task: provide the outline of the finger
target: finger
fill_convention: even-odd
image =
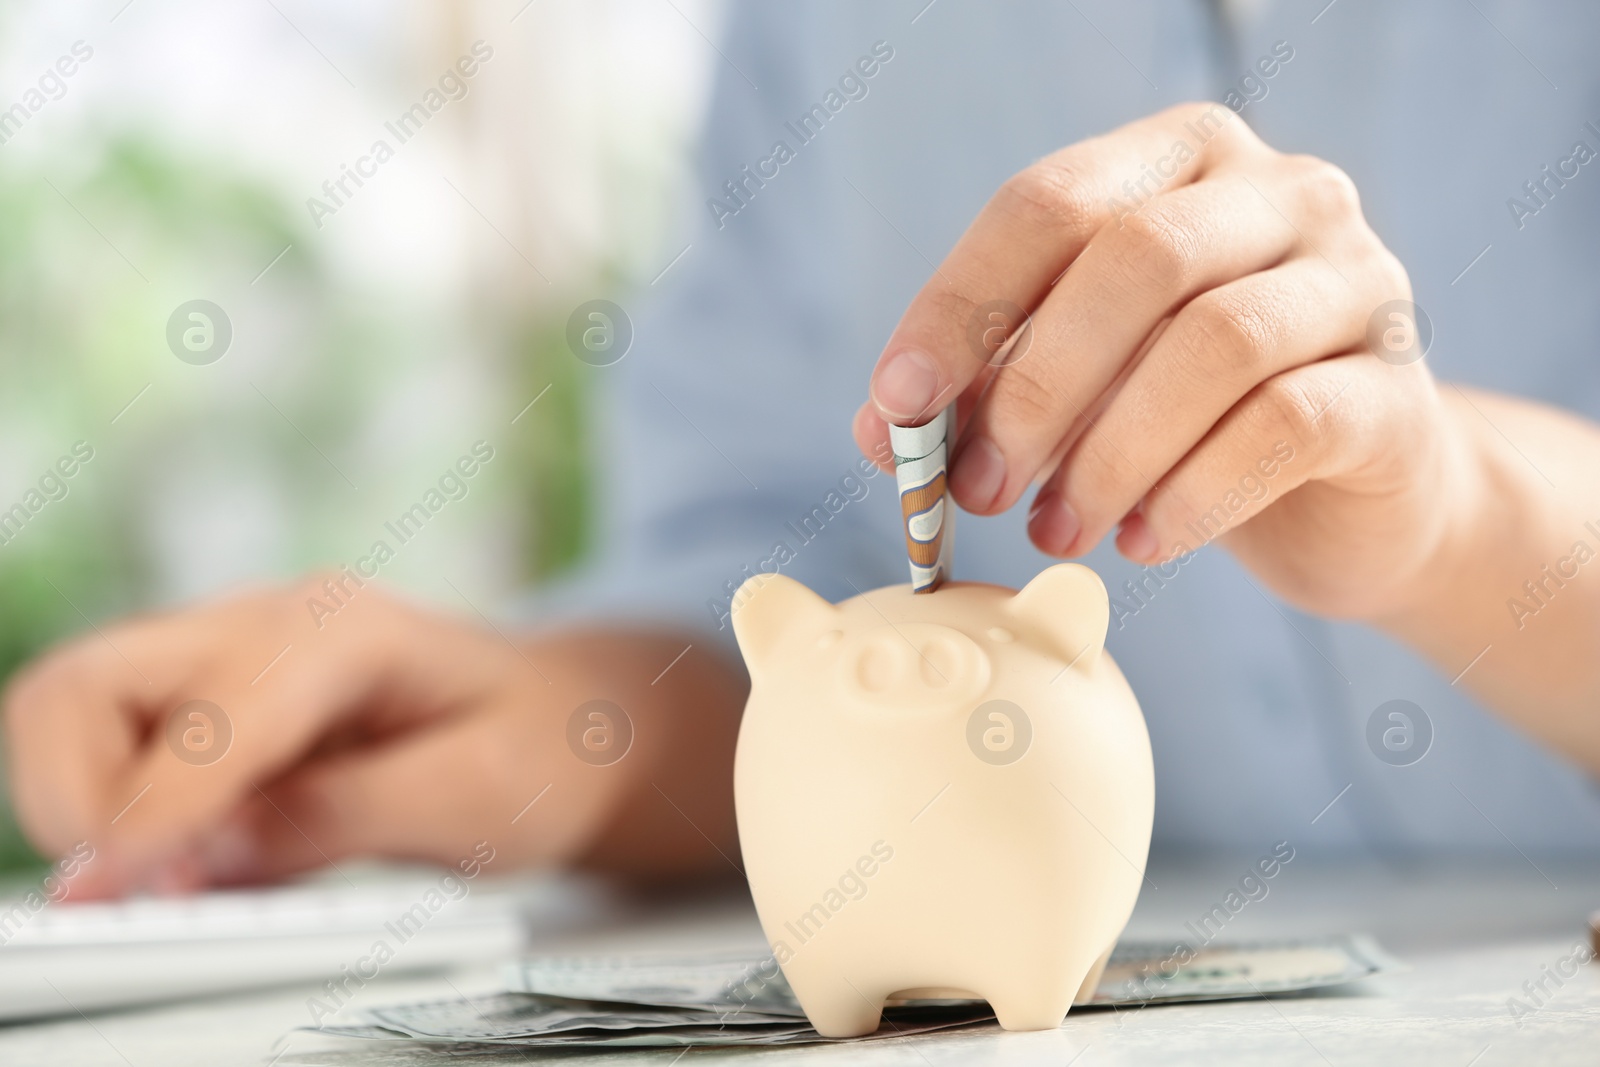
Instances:
[[[1003,369],[984,396],[953,468],[951,486],[958,501],[969,510],[986,513],[1011,507],[1037,476],[1047,456],[1128,365],[1159,322],[1196,295],[1281,262],[1294,249],[1297,234],[1264,204],[1251,182],[1237,178],[1214,178],[1158,198],[1144,209],[1100,231],[1034,316],[1033,356]]]
[[[1270,506],[1293,506],[1296,492],[1315,492],[1344,475],[1374,464],[1388,451],[1413,445],[1396,437],[1393,420],[1373,418],[1370,414],[1403,402],[1397,399],[1397,378],[1428,374],[1420,365],[1391,369],[1363,351],[1299,367],[1268,379],[1244,397],[1154,489],[1118,535],[1117,546],[1129,559],[1147,564],[1192,551],[1221,536],[1246,535],[1246,524]],[[1352,543],[1351,551],[1368,550]]]
[[[198,758],[169,736],[149,746],[122,777],[122,793],[140,795],[122,814],[113,840],[118,850],[155,862],[182,851],[228,818],[242,804],[257,797],[260,784],[273,781],[340,734],[354,730],[357,744],[389,744],[424,717],[417,707],[453,706],[450,699],[424,691],[425,681],[407,682],[430,672],[413,670],[419,643],[430,657],[451,659],[469,673],[483,651],[462,639],[464,627],[436,626],[424,642],[401,640],[396,627],[415,626],[413,614],[399,611],[371,591],[340,627],[300,632],[300,656],[249,682],[234,664],[199,675],[194,688],[215,705],[216,722],[183,723],[184,728],[216,731]],[[174,712],[195,716],[181,704]]]
[[[408,734],[388,745],[319,761],[255,790],[217,836],[209,837],[199,851],[212,881],[228,884],[269,881],[353,857],[380,855],[449,864],[470,853],[476,842],[486,841],[518,863],[546,863],[572,856],[604,815],[599,791],[573,788],[572,757],[560,732],[565,720],[515,707],[445,722]],[[609,768],[595,766],[584,771],[603,775]]]
[[[889,425],[878,413],[871,402],[867,400],[858,410],[852,422],[852,433],[863,454],[873,461],[880,470],[891,473],[895,470]],[[951,436],[958,440],[964,426],[970,421],[977,396],[967,393],[957,403],[955,416],[956,424]]]
[[[216,628],[173,616],[148,616],[101,629],[54,649],[16,675],[6,694],[6,721],[14,803],[20,823],[41,852],[61,854],[82,841],[97,845],[96,861],[86,886],[120,884],[127,867],[112,840],[124,808],[135,797],[123,791],[122,777],[144,749],[160,740],[161,714],[181,703],[199,665],[216,654]]]
[[[309,617],[293,611],[297,599],[278,597],[305,634],[273,618],[261,620],[262,604],[248,599],[228,606],[140,620],[106,629],[98,641],[81,642],[54,659],[39,684],[26,687],[13,699],[13,738],[30,770],[18,787],[19,811],[43,810],[38,836],[45,841],[82,838],[94,842],[99,853],[94,882],[128,889],[153,867],[177,865],[188,840],[226,814],[253,781],[271,777],[309,748],[338,709],[354,701],[362,681],[360,627],[349,627],[349,637],[324,636],[320,649],[332,658],[306,656],[267,675],[262,669],[283,653],[290,637],[310,637]]]
[[[1242,397],[1271,376],[1359,345],[1365,323],[1361,312],[1376,302],[1317,256],[1308,256],[1207,291],[1186,304],[1131,373],[1107,407],[1042,487],[1030,517],[1030,537],[1042,551],[1059,556],[1080,554],[1092,548],[1171,470]]]
[[[107,664],[87,642],[79,641],[47,656],[18,673],[7,688],[5,698],[8,768],[14,811],[34,847],[48,856],[63,855],[77,843],[99,835],[109,817],[105,810],[105,783],[114,770],[126,764],[139,742],[140,729],[122,710],[136,689],[144,689],[147,683],[121,661]]]
[[[983,209],[909,307],[888,342],[872,376],[870,396],[881,417],[901,425],[919,424],[991,370],[993,352],[981,346],[975,354],[967,339],[975,315],[993,301],[1026,312],[1037,306],[1054,282],[1108,220],[1159,191],[1190,183],[1209,166],[1260,143],[1229,110],[1213,103],[1181,105],[1051,155],[1009,179]],[[980,335],[988,323],[978,322]]]
[[[867,401],[862,404],[852,420],[852,432],[855,440],[864,455],[873,459],[880,470],[892,473],[894,469],[888,426],[871,402]]]

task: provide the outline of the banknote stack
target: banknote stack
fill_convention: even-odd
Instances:
[[[345,1037],[449,1045],[449,1054],[485,1053],[497,1048],[519,1058],[527,1047],[573,1048],[771,1046],[882,1039],[965,1027],[996,1026],[984,1001],[922,1000],[890,1004],[878,1032],[865,1038],[824,1039],[810,1027],[772,958],[728,953],[690,956],[550,957],[524,960],[510,969],[505,992],[372,1009],[346,1023],[322,1025],[320,1033]],[[1238,998],[1335,986],[1399,967],[1371,938],[1357,935],[1298,941],[1266,942],[1200,948],[1164,943],[1124,943],[1115,952],[1090,1007],[1129,1009],[1149,1004]]]
[[[924,425],[911,427],[889,426],[913,589],[914,593],[931,593],[949,576],[953,549],[953,512],[949,505],[947,483],[950,436],[954,429],[955,409],[952,404]]]

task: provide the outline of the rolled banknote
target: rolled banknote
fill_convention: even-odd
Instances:
[[[947,475],[950,437],[956,419],[953,403],[924,425],[912,427],[889,426],[913,589],[915,593],[932,593],[950,574],[953,546],[953,512],[948,498]]]

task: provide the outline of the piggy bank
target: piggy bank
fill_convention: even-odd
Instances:
[[[914,595],[909,585],[886,587],[833,606],[791,578],[757,575],[739,591],[732,623],[753,684],[736,746],[735,781],[738,829],[750,889],[771,949],[812,1025],[826,1037],[874,1032],[885,1001],[934,997],[986,999],[1006,1030],[1057,1028],[1072,1005],[1089,999],[1141,888],[1153,819],[1153,765],[1145,722],[1129,686],[1103,647],[1109,615],[1107,593],[1094,571],[1064,563],[1043,571],[1020,592],[988,584],[950,582],[932,594]]]

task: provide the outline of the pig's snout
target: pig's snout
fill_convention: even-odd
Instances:
[[[841,681],[848,694],[873,706],[905,711],[938,710],[965,704],[988,686],[991,668],[989,657],[972,639],[955,629],[928,623],[902,623],[869,630],[841,648]]]

